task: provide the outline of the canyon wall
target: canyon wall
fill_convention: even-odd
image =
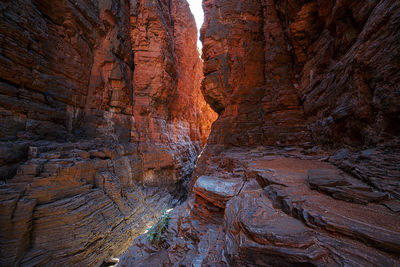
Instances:
[[[209,138],[209,144],[235,146],[302,146],[307,153],[314,153],[317,146],[329,149],[347,148],[330,161],[380,190],[389,192],[400,199],[398,159],[400,130],[398,126],[400,117],[399,80],[400,75],[399,62],[399,4],[395,1],[315,1],[249,1],[244,2],[236,1],[204,1],[205,19],[201,37],[204,43],[204,78],[202,88],[205,98],[219,115]],[[360,150],[365,150],[365,157],[359,154]]]
[[[203,44],[204,76],[202,91],[206,100],[219,116],[212,129],[208,142],[197,163],[191,179],[191,192],[187,201],[170,214],[169,226],[158,244],[153,242],[145,235],[138,238],[120,260],[120,266],[342,266],[395,266],[400,264],[399,252],[400,242],[400,170],[399,129],[400,115],[399,104],[400,2],[395,0],[357,1],[316,0],[306,1],[276,0],[202,0],[206,18],[200,34]]]
[[[0,187],[0,266],[25,265],[98,265],[107,258],[121,254],[137,235],[141,233],[166,209],[174,205],[184,193],[186,181],[193,169],[196,159],[207,139],[215,114],[205,102],[201,93],[202,64],[196,48],[197,32],[194,20],[186,1],[114,0],[96,1],[50,1],[21,0],[1,2],[0,7],[0,41],[1,45],[0,68],[0,176],[2,180]]]
[[[390,1],[256,1],[204,1],[205,19],[202,29],[204,68],[204,79],[202,89],[206,99],[220,116],[216,123],[209,143],[235,145],[257,145],[298,144],[312,141],[316,144],[338,147],[345,145],[355,146],[372,145],[398,137],[399,99],[398,83],[399,75],[399,41],[397,3]]]

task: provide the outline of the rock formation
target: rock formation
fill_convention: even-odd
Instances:
[[[164,210],[173,206],[184,193],[187,179],[193,170],[196,159],[206,141],[212,122],[216,116],[203,99],[200,89],[203,67],[196,48],[197,35],[195,23],[185,0],[165,1],[136,0],[74,1],[68,0],[54,1],[19,0],[0,2],[0,44],[1,49],[0,64],[0,174],[2,181],[0,187],[0,266],[28,265],[89,266],[101,264],[107,258],[120,255]]]
[[[161,245],[151,243],[145,234],[138,238],[120,260],[120,266],[394,266],[400,265],[400,195],[399,104],[400,2],[395,0],[357,1],[316,0],[306,1],[276,0],[202,0],[206,18],[202,28],[204,71],[202,90],[206,100],[220,116],[214,124],[206,147],[198,161],[190,183],[190,194],[188,200],[173,211]]]
[[[400,2],[396,0],[308,0],[202,0],[206,19],[201,31],[204,63],[199,58],[196,49],[196,28],[186,0],[63,0],[57,1],[20,0],[1,2],[0,113],[1,183],[0,191],[0,266],[24,265],[97,266],[109,258],[123,254],[119,262],[121,266],[400,266],[400,104]],[[151,242],[146,234],[140,235],[166,210],[179,204],[169,215],[164,213],[164,226],[158,242]],[[206,103],[219,115],[207,140],[215,115]],[[187,200],[181,204],[186,188],[190,190]],[[206,141],[206,146],[196,163],[197,157]]]
[[[390,203],[386,194],[344,173],[331,164],[323,161],[325,155],[311,156],[304,155],[295,150],[289,153],[284,149],[269,148],[249,149],[239,148],[223,149],[208,155],[206,160],[203,155],[198,167],[203,174],[196,180],[192,194],[186,202],[173,210],[168,229],[164,235],[164,243],[162,248],[152,244],[145,235],[138,238],[120,260],[120,266],[293,266],[395,266],[399,264],[400,230],[398,222],[399,214],[387,208],[385,204]]]
[[[398,60],[399,56],[398,5],[397,1],[309,1],[305,4],[301,1],[222,1],[204,1],[205,17],[202,33],[205,78],[202,89],[206,99],[220,115],[211,135],[210,143],[238,145],[260,145],[297,144],[312,141],[316,144],[335,146],[348,145],[353,146],[374,145],[398,136],[399,97],[397,86],[399,75]]]

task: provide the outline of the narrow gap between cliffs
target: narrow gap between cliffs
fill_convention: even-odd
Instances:
[[[147,230],[143,233],[150,242],[156,244],[161,245],[163,237],[164,232],[168,227],[170,218],[174,208],[186,201],[190,189],[189,187],[190,181],[194,168],[193,168],[192,172],[176,184],[173,189],[168,189],[176,200],[175,204],[171,207],[165,208],[160,217],[154,220],[153,223],[146,225]],[[200,29],[204,21],[204,14],[202,6],[202,0],[187,0],[188,4],[196,23],[197,31],[197,49],[198,55],[201,59],[202,51],[202,43],[200,40]],[[106,260],[99,266],[106,267],[117,266],[119,261],[119,257],[114,257]],[[205,147],[203,142],[203,146],[193,164],[195,166],[198,160],[202,154]]]

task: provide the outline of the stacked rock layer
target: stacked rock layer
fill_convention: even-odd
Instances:
[[[186,180],[193,170],[195,162],[206,140],[216,115],[206,103],[201,93],[202,63],[196,50],[197,34],[194,19],[185,0],[163,1],[138,0],[72,1],[68,0],[56,1],[17,0],[1,2],[0,7],[0,151],[1,198],[0,203],[0,266],[52,264],[60,266],[83,265],[98,265],[107,258],[121,254],[137,235],[141,234],[164,210],[172,206],[185,192]]]

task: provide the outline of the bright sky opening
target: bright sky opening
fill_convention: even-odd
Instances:
[[[197,27],[198,29],[198,36],[200,36],[200,35],[199,31],[203,23],[204,19],[204,15],[202,7],[202,0],[187,0],[190,6],[191,11],[195,18]],[[202,45],[202,44],[199,39],[198,42],[198,47],[201,51]]]

